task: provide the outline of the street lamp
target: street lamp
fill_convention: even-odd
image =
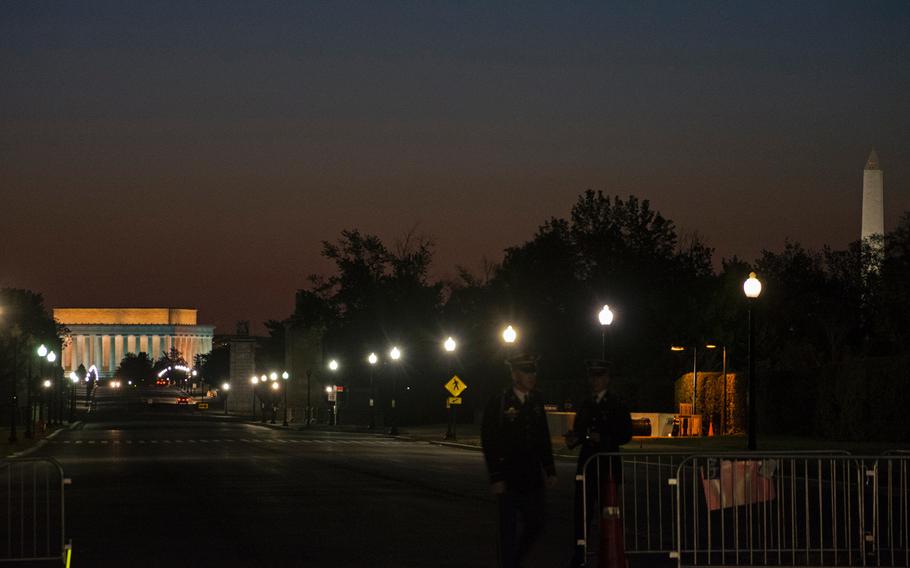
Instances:
[[[606,330],[612,323],[614,319],[614,315],[606,303],[598,314],[598,319],[602,329],[602,359],[606,360],[607,356],[606,349]]]
[[[284,392],[284,403],[283,424],[284,428],[288,426],[288,417],[287,394],[288,390],[287,385],[285,385]],[[287,371],[283,371],[281,375],[282,380],[285,381],[289,380],[290,375]]]
[[[696,415],[697,389],[697,345],[692,345],[693,355],[693,384],[692,407],[692,415]],[[687,348],[683,346],[673,345],[670,349],[675,352],[685,351]]]
[[[224,405],[223,412],[224,410],[224,415],[228,415],[228,411],[227,402],[229,393],[231,386],[227,381],[222,384],[222,394],[224,401]]]
[[[378,362],[378,357],[373,351],[368,356],[367,360],[370,365],[370,399],[369,403],[370,411],[370,418],[369,429],[375,429],[375,409],[374,402],[375,398],[374,377],[374,372],[375,366]]]
[[[390,415],[390,427],[388,431],[389,435],[398,435],[397,422],[396,392],[397,382],[397,369],[392,370],[392,391]],[[397,346],[393,346],[389,353],[389,355],[393,363],[397,363],[400,359],[402,355],[401,351]]]
[[[71,383],[71,395],[70,412],[70,416],[69,421],[72,423],[74,420],[76,401],[76,385],[79,381],[79,377],[75,372],[71,372],[69,376]]]
[[[338,399],[337,388],[336,386],[326,387],[335,393],[334,402],[332,409],[333,420],[332,421],[333,425],[338,425],[339,421],[339,406],[340,402]],[[337,373],[340,365],[337,360],[333,359],[327,365],[329,370],[333,373]]]
[[[502,332],[502,338],[506,344],[514,344],[517,339],[517,333],[512,325],[508,325]]]
[[[274,393],[270,396],[270,400],[272,408],[270,423],[275,425],[276,421],[276,411],[274,401]],[[272,382],[270,386],[273,391],[277,391],[280,387],[280,383],[276,382]],[[277,381],[277,373],[271,373],[276,377],[273,381]]]
[[[449,420],[445,439],[455,440],[456,438],[455,426],[457,405],[453,404],[449,404]],[[454,375],[454,364],[453,355],[457,346],[456,342],[450,335],[443,344],[444,350],[450,355],[449,360],[450,374]]]
[[[721,420],[721,434],[726,435],[727,419],[727,407],[728,403],[727,396],[727,357],[726,344],[721,344],[722,354],[722,369],[723,391],[723,406]],[[704,346],[708,349],[716,349],[718,345],[710,343]]]
[[[752,310],[754,301],[758,298],[762,291],[762,284],[757,278],[755,272],[751,272],[748,279],[743,284],[744,293],[747,298],[748,312],[748,325],[749,329],[748,340],[748,354],[749,360],[748,383],[748,449],[752,451],[756,450],[757,425],[756,404],[756,387],[754,353],[754,326]]]
[[[51,424],[58,424],[63,422],[63,405],[60,390],[60,384],[57,380],[56,374],[53,370],[54,365],[51,365],[51,371],[52,383],[54,387],[51,394],[51,399],[52,403],[48,412]],[[48,350],[45,357],[48,363],[53,364],[56,360],[57,356],[54,351]]]
[[[253,375],[250,380],[252,387],[251,391],[252,393],[251,407],[253,420],[255,420],[256,390],[260,381],[258,376]]]

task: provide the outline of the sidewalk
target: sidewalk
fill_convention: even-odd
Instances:
[[[32,438],[25,438],[25,427],[17,427],[17,436],[18,440],[15,444],[8,441],[10,433],[10,427],[0,428],[0,456],[7,458],[19,457],[24,452],[30,452],[42,445],[44,441],[54,436],[59,431],[69,428],[71,424],[67,423],[60,426],[48,427],[45,432],[35,432]]]

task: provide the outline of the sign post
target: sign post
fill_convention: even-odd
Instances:
[[[455,374],[443,387],[453,396],[447,397],[447,407],[449,410],[449,423],[445,439],[455,440],[457,424],[456,419],[456,415],[457,406],[462,405],[462,399],[460,395],[463,391],[467,389],[467,385]]]

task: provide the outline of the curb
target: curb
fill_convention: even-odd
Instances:
[[[48,440],[52,439],[58,435],[62,430],[72,429],[73,425],[79,423],[74,423],[66,427],[59,427],[51,433],[31,447],[20,451],[4,456],[9,459],[24,457],[36,451],[47,444]]]

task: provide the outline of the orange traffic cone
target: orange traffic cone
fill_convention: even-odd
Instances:
[[[611,477],[602,482],[602,506],[601,525],[602,537],[600,555],[599,568],[626,568],[627,564],[624,551],[623,527],[615,482]]]
[[[716,434],[714,434],[713,425],[713,421],[711,421],[710,423],[709,421],[709,426],[708,437],[712,437]]]

